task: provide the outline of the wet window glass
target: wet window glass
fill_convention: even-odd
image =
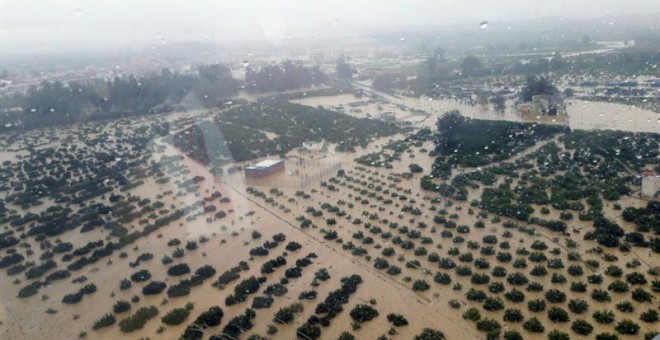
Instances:
[[[343,1],[156,1],[0,0],[0,339],[421,339],[658,339],[660,283],[660,9],[657,0],[605,1]]]

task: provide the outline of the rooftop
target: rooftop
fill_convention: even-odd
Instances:
[[[276,160],[265,160],[260,162],[253,165],[253,167],[258,168],[264,168],[272,166],[277,164],[281,162],[283,162],[283,160],[278,159]]]

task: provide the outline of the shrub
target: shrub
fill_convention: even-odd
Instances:
[[[461,303],[457,300],[456,299],[452,299],[448,302],[450,306],[450,307],[454,309],[457,309],[461,307]]]
[[[389,275],[397,275],[401,273],[401,269],[399,267],[392,265],[393,266],[389,266],[386,272]]]
[[[596,322],[603,324],[607,324],[611,323],[615,320],[615,316],[613,312],[608,310],[602,310],[598,311],[595,311],[592,315],[592,316]]]
[[[553,273],[551,280],[552,283],[557,284],[563,284],[567,282],[567,280],[565,276],[561,274],[557,273]]]
[[[128,301],[124,300],[117,300],[113,306],[113,312],[117,314],[125,312],[131,309],[131,305]]]
[[[319,338],[321,334],[321,330],[320,326],[311,324],[308,322],[306,322],[296,330],[296,333],[300,335],[300,337],[307,339],[315,339]]]
[[[504,308],[504,303],[498,298],[491,298],[489,297],[484,300],[483,309],[489,311],[495,311],[500,310]]]
[[[605,332],[604,332],[596,335],[595,339],[598,340],[618,340],[620,339],[619,336],[613,333]]]
[[[126,279],[122,279],[120,282],[120,290],[125,290],[129,289],[132,285],[132,282],[130,280]]]
[[[106,314],[103,316],[94,323],[92,329],[97,330],[104,327],[108,327],[112,325],[116,322],[116,317],[112,314]]]
[[[627,301],[622,301],[624,302],[617,303],[616,306],[617,310],[618,310],[625,313],[630,313],[634,312],[635,308],[633,304],[631,302]]]
[[[469,308],[469,309],[465,311],[462,315],[463,318],[467,320],[476,321],[480,320],[481,319],[481,315],[478,309],[474,308]]]
[[[605,273],[606,275],[614,277],[621,277],[623,274],[623,270],[617,266],[613,265],[611,265],[606,268]]]
[[[528,301],[528,309],[533,312],[540,312],[545,310],[546,308],[546,304],[544,300],[538,299],[534,299],[536,300],[532,300]]]
[[[408,325],[408,321],[407,320],[404,316],[400,314],[391,313],[387,315],[387,320],[395,326],[399,327],[402,326]]]
[[[472,288],[470,288],[470,289],[466,294],[466,298],[467,300],[480,302],[486,299],[487,296],[486,293],[480,290],[476,290]]]
[[[558,307],[551,307],[548,311],[548,318],[552,321],[556,323],[559,322],[567,322],[569,321],[569,317],[567,312],[563,309]]]
[[[650,331],[644,334],[644,340],[651,340],[656,339],[657,336],[660,335],[660,331]]]
[[[647,283],[647,281],[644,275],[638,272],[634,272],[626,275],[626,280],[629,284],[634,285],[643,285]]]
[[[640,320],[641,320],[648,323],[653,323],[659,320],[659,314],[657,310],[653,309],[648,309],[648,310],[640,314]]]
[[[576,333],[584,336],[588,335],[592,332],[594,327],[589,323],[586,321],[582,319],[576,319],[571,326],[571,329]]]
[[[593,274],[587,277],[587,281],[592,284],[598,284],[602,283],[603,279],[604,278],[600,275],[596,274]]]
[[[262,274],[266,274],[273,273],[275,269],[286,264],[287,262],[285,258],[281,256],[279,256],[274,259],[271,259],[267,261],[263,264],[261,268],[261,272]]]
[[[143,307],[137,310],[134,314],[127,318],[120,321],[119,324],[120,330],[125,333],[132,332],[143,328],[146,323],[151,319],[158,315],[158,310],[154,305],[149,307]]]
[[[583,270],[581,266],[577,265],[572,265],[568,267],[568,273],[573,276],[579,276],[583,275]]]
[[[544,276],[548,274],[546,267],[542,265],[537,265],[530,271],[530,275],[537,276]]]
[[[595,300],[600,302],[611,301],[611,298],[608,292],[603,290],[598,289],[594,289],[591,294],[591,298]]]
[[[213,306],[208,309],[200,314],[192,324],[203,328],[214,327],[220,324],[224,314],[223,310],[218,306]]]
[[[355,340],[355,337],[351,334],[345,331],[339,335],[338,340]]]
[[[317,292],[315,291],[304,291],[299,294],[299,299],[304,300],[302,299],[311,300],[316,299],[317,295]]]
[[[504,332],[503,337],[506,340],[524,340],[523,336],[516,330],[508,330]]]
[[[257,309],[270,308],[274,300],[271,296],[256,296],[258,297],[254,297],[253,302],[251,307],[254,309]]]
[[[529,281],[525,276],[524,274],[520,273],[512,273],[507,276],[507,282],[513,285],[524,285],[529,283]]]
[[[588,308],[589,307],[588,303],[584,300],[580,299],[573,299],[569,301],[568,306],[571,311],[572,312],[578,314],[585,312]]]
[[[179,276],[184,275],[190,273],[190,268],[187,264],[183,263],[179,263],[172,266],[168,268],[167,273],[170,276]]]
[[[507,322],[522,322],[524,319],[522,312],[518,309],[506,309],[504,312],[503,320]]]
[[[148,270],[144,269],[143,269],[131,275],[131,280],[134,282],[143,282],[148,280],[151,278],[151,274]]]
[[[530,282],[526,288],[526,290],[529,292],[540,292],[544,290],[544,286],[542,284],[535,282]]]
[[[256,315],[254,310],[248,308],[243,315],[236,316],[227,322],[227,325],[222,329],[223,337],[228,337],[232,339],[237,338],[243,333],[251,329],[254,325],[252,321]]]
[[[506,293],[505,294],[505,298],[510,301],[515,302],[523,302],[525,298],[525,297],[524,293],[514,288],[510,291]]]
[[[533,317],[523,323],[523,328],[527,331],[533,333],[543,333],[545,329],[543,325],[536,317]]]
[[[175,308],[167,313],[166,315],[161,318],[162,323],[169,325],[178,325],[184,322],[188,317],[190,313],[189,309],[183,308]]]
[[[252,256],[265,256],[269,254],[269,250],[263,247],[255,247],[250,250],[249,253]]]
[[[382,258],[376,258],[374,261],[374,262],[373,266],[378,269],[385,269],[390,266],[389,265],[388,261]]]
[[[550,289],[545,293],[545,297],[548,302],[553,303],[563,303],[566,299],[566,294],[559,290],[555,289]]]
[[[419,280],[415,280],[412,287],[413,291],[425,291],[429,289],[430,289],[430,285],[424,280],[418,279]]]
[[[444,340],[445,338],[444,334],[441,331],[433,329],[428,328],[424,328],[420,334],[415,336],[414,340]]]
[[[570,340],[570,337],[568,333],[563,332],[556,329],[554,329],[548,333],[547,339],[550,340]]]
[[[288,289],[283,285],[278,283],[268,286],[264,291],[264,293],[269,296],[273,295],[276,296],[281,296],[287,293]]]
[[[493,293],[497,294],[503,291],[504,291],[505,288],[503,283],[499,282],[491,282],[493,283],[489,284],[488,288],[491,293]]]
[[[642,288],[637,288],[632,291],[631,295],[632,299],[638,302],[651,302],[655,298],[654,297],[651,293],[647,291]]]
[[[621,321],[616,325],[615,329],[618,333],[626,335],[635,335],[639,332],[640,328],[641,327],[631,320],[627,319],[625,319]]]
[[[576,281],[578,282],[572,282],[571,285],[570,290],[573,292],[585,292],[587,291],[587,287],[585,283],[580,281]]]
[[[492,271],[491,274],[495,277],[505,277],[507,273],[507,270],[504,268],[499,266],[495,266]]]
[[[353,310],[351,310],[350,315],[353,320],[360,323],[371,320],[379,315],[378,311],[368,305],[364,304],[360,304],[355,306]]]
[[[291,305],[280,309],[274,314],[273,322],[281,324],[286,324],[291,323],[294,319],[295,315],[303,311],[303,305],[299,303],[295,303]]]
[[[82,293],[78,292],[75,293],[69,294],[68,294],[63,297],[62,302],[62,303],[69,304],[75,304],[81,301],[84,295]]]
[[[628,284],[620,280],[615,280],[608,286],[608,290],[613,292],[620,293],[626,292],[630,290]]]
[[[151,282],[143,287],[142,292],[145,295],[151,295],[160,294],[167,286],[164,282],[158,281],[151,281]]]
[[[488,318],[485,318],[478,321],[477,320],[476,326],[479,331],[486,332],[493,332],[501,330],[501,325],[496,320]]]
[[[285,277],[291,279],[300,277],[302,274],[302,268],[297,266],[293,267],[292,267],[285,270]]]
[[[488,284],[490,280],[490,277],[486,274],[473,273],[471,277],[471,283],[475,285]]]
[[[292,241],[288,243],[285,248],[286,248],[287,251],[295,251],[302,248],[302,247],[299,242]]]

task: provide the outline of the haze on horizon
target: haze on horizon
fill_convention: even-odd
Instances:
[[[548,17],[579,18],[596,18],[605,16],[644,13],[658,13],[658,0],[632,0],[624,2],[616,0],[571,1],[509,0],[496,6],[490,0],[436,0],[380,1],[376,0],[356,1],[341,0],[329,1],[292,0],[274,1],[261,0],[243,1],[214,1],[210,0],[166,2],[155,0],[131,1],[127,0],[101,1],[60,0],[55,2],[16,0],[0,0],[0,57],[37,54],[54,54],[70,52],[108,52],[119,49],[180,42],[232,43],[259,42],[279,46],[286,40],[310,40],[354,35],[360,32],[379,30],[393,31],[400,28],[422,26],[441,26],[457,24],[474,24],[476,29],[481,21],[507,22]]]

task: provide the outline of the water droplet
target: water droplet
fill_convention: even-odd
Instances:
[[[248,60],[243,60],[242,63],[243,67],[248,67],[250,65],[250,61]]]
[[[488,21],[484,21],[480,23],[479,26],[482,29],[486,29],[488,26]]]

